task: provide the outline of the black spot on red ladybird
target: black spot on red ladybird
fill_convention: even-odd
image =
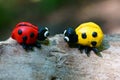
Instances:
[[[22,37],[24,42],[25,41],[27,40],[27,36],[24,36]]]
[[[22,30],[20,28],[18,31],[19,36],[20,35],[22,34]]]
[[[32,31],[30,34],[30,38],[33,38],[34,37],[34,33]]]

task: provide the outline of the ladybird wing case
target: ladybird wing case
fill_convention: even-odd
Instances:
[[[37,36],[38,32],[36,29],[35,29],[31,27],[26,27],[28,26],[24,27],[18,27],[13,30],[12,34],[12,38],[18,41],[18,43],[23,43],[23,37],[26,36],[27,37],[26,44],[31,44],[35,43],[36,40],[38,35]],[[19,34],[18,31],[21,30],[22,32],[22,34]],[[32,32],[34,35],[34,37],[29,36],[31,35]]]
[[[36,26],[28,22],[21,22],[17,24],[16,27],[16,28],[19,27],[25,27],[26,26],[31,27],[37,30],[38,30],[38,26]]]
[[[82,44],[81,45],[93,47],[94,46],[90,43],[93,41],[97,43],[95,47],[101,46],[100,45],[102,42],[104,35],[100,27],[96,24],[92,22],[86,22],[88,23],[84,23],[80,25],[75,29],[76,33],[78,36],[78,44]],[[95,37],[94,35],[93,32],[94,33],[96,33]]]
[[[15,36],[16,31],[18,28],[19,27],[27,27],[25,26],[30,27],[31,27],[37,30],[38,30],[38,27],[33,25],[34,24],[32,24],[28,22],[20,22],[17,24],[16,25],[12,32],[11,36],[14,40],[15,39],[14,34]]]

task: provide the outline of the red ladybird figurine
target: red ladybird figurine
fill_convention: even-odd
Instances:
[[[18,43],[22,45],[24,49],[29,50],[27,49],[32,49],[33,46],[40,47],[41,47],[40,43],[37,42],[37,40],[38,40],[42,41],[46,39],[49,34],[48,28],[46,27],[41,27],[39,30],[38,27],[28,22],[21,22],[17,24],[15,28],[14,28],[12,32],[11,37],[17,41]]]

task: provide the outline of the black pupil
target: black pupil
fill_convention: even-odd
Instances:
[[[93,32],[92,35],[93,37],[97,37],[97,32]]]
[[[84,39],[88,38],[87,37],[86,33],[82,33],[82,38]]]
[[[30,37],[33,38],[34,37],[34,33],[32,33],[34,32],[30,33]]]
[[[22,34],[22,30],[19,29],[18,32],[19,36],[20,35]]]

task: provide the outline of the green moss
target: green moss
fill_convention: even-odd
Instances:
[[[108,41],[104,39],[102,43],[98,48],[99,51],[102,51],[108,49],[110,46]]]

